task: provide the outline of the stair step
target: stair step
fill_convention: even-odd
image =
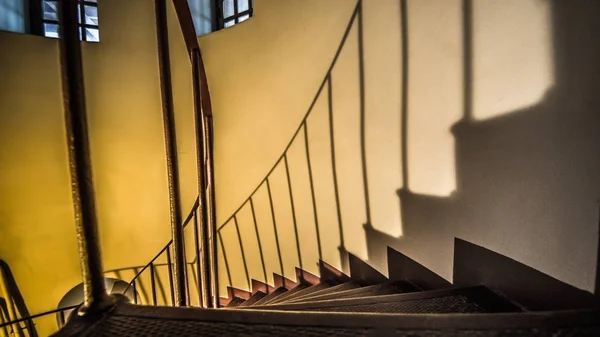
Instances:
[[[267,294],[275,290],[277,287],[270,286],[270,285],[264,282],[255,279],[251,279],[251,293],[254,294],[259,291]]]
[[[353,298],[297,303],[285,303],[277,305],[269,306],[269,310],[279,310],[335,312],[407,313],[413,314],[438,313],[483,313],[516,312],[523,311],[518,306],[484,286],[476,286],[478,287],[459,288],[391,295],[372,296],[360,298]]]
[[[298,297],[307,295],[336,285],[336,281],[326,281],[321,283],[310,286],[309,287],[299,291],[297,293],[293,294],[286,298],[284,302],[287,302],[293,299]]]
[[[242,313],[237,310],[220,310],[193,308],[140,306],[119,302],[113,309],[104,314],[93,318],[74,315],[64,327],[53,336],[58,337],[95,336],[152,336],[165,335],[182,337],[204,335],[209,336],[287,336],[291,337],[306,336],[452,336],[457,337],[490,336],[530,336],[545,337],[568,336],[600,336],[600,310],[588,310],[549,312],[532,312],[505,314],[480,314],[476,316],[465,314],[437,315],[424,314],[416,315],[378,315],[359,313],[303,313],[279,311],[248,310]]]
[[[238,297],[244,299],[248,299],[251,297],[252,293],[248,291],[241,289],[228,286],[227,289],[228,297],[232,299],[235,297]]]
[[[284,287],[289,290],[290,290],[297,286],[299,283],[293,281],[283,276],[276,273],[273,273],[274,284],[274,288]]]
[[[258,291],[247,300],[243,303],[237,306],[240,307],[246,307],[251,305],[255,303],[263,298],[267,296],[267,294],[261,291]]]
[[[413,285],[406,282],[389,282],[382,284],[367,286],[356,289],[354,289],[307,298],[290,301],[291,303],[308,302],[341,299],[356,298],[385,295],[416,292],[420,290]]]
[[[367,263],[362,260],[354,255],[349,253],[350,277],[352,280],[366,282],[370,284],[375,284],[384,283],[389,281],[387,277],[382,274]]]
[[[246,301],[247,300],[238,297],[234,297],[225,307],[228,308],[238,307],[238,306]]]
[[[349,281],[344,283],[340,284],[312,293],[294,298],[289,301],[293,302],[305,301],[317,297],[324,296],[330,294],[337,294],[346,291],[359,288],[363,286],[361,283],[354,281]],[[283,301],[287,303],[288,301]]]
[[[350,281],[350,277],[345,274],[341,271],[329,264],[322,260],[319,260],[319,268],[320,278],[322,281],[329,280],[335,280],[341,282],[346,282]]]
[[[319,277],[307,271],[297,267],[295,268],[296,276],[297,280],[301,283],[309,284],[314,285],[319,284],[321,281]]]
[[[248,306],[257,306],[261,305],[278,296],[287,292],[289,291],[284,287],[280,287],[275,290],[261,299],[250,305]]]
[[[282,302],[283,301],[289,297],[309,287],[309,285],[304,284],[300,284],[277,297],[276,297],[262,303],[264,305],[268,305]]]
[[[452,287],[452,284],[443,278],[416,261],[405,255],[389,247],[387,248],[388,265],[388,272],[390,280],[395,281],[405,280],[413,283],[424,290],[430,290],[443,289]]]

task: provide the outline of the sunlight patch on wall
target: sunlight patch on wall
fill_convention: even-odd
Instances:
[[[514,110],[533,105],[542,100],[546,92],[554,83],[551,33],[552,35],[550,12],[551,3],[547,0],[485,0],[483,1],[473,1],[473,91],[473,114],[476,119],[485,119],[513,112]]]

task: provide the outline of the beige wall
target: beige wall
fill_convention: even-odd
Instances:
[[[168,210],[168,202],[153,2],[145,0],[126,1],[104,0],[99,3],[101,43],[84,43],[83,52],[92,159],[103,248],[105,269],[110,269],[144,265],[166,244],[170,236]],[[31,314],[54,309],[65,292],[80,282],[80,276],[70,191],[64,128],[57,40],[33,36],[0,32],[0,148],[0,258],[9,263]],[[196,196],[190,66],[181,33],[173,9],[169,6],[169,23],[174,92],[182,187],[181,191],[183,212],[187,214]],[[121,276],[129,280],[134,274],[126,273]]]
[[[452,129],[465,114],[462,0],[408,0],[408,182],[401,181],[401,29],[399,0],[363,1],[366,151],[372,227],[390,238],[387,242],[451,281],[454,237],[462,238],[505,255],[577,287],[590,291],[594,289],[598,233],[599,161],[593,153],[598,151],[598,101],[589,90],[598,79],[593,60],[599,53],[589,33],[599,28],[588,13],[598,6],[594,1],[511,0],[507,1],[473,0],[471,107],[473,118]],[[201,38],[215,112],[218,220],[221,225],[241,206],[236,214],[250,278],[264,279],[250,204],[243,204],[277,161],[302,120],[327,71],[356,1],[296,1],[256,0],[256,16],[241,25]],[[354,25],[332,73],[334,134],[342,223],[347,249],[385,270],[385,261],[366,244],[378,245],[365,234],[366,215],[360,152],[360,116],[357,29]],[[339,267],[337,219],[331,169],[327,92],[325,88],[308,118],[309,140],[323,258]],[[316,273],[316,234],[302,129],[287,152],[303,266]],[[299,264],[285,168],[281,162],[269,176],[285,275],[293,278],[293,268]],[[267,274],[280,271],[267,191],[264,183],[252,197]],[[221,230],[233,284],[245,289],[247,282],[235,225],[232,220]],[[404,186],[410,191],[401,209],[396,190]],[[221,273],[221,283],[229,282],[225,272]]]

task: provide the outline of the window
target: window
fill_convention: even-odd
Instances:
[[[98,11],[97,4],[97,0],[78,0],[80,35],[81,41],[98,42],[99,40]],[[54,0],[42,0],[42,17],[44,36],[54,38],[58,38],[58,1]]]
[[[216,0],[220,6],[216,7],[220,8],[219,23],[219,28],[226,28],[242,22],[248,19],[252,15],[253,11],[252,0]]]

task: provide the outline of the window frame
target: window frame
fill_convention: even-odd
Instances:
[[[223,5],[226,0],[215,0],[215,4],[217,19],[217,30],[219,30],[230,27],[247,20],[253,16],[254,7],[253,0],[248,0],[248,9],[241,12],[238,11],[238,0],[232,0],[234,9],[233,14],[224,18],[224,7]],[[247,15],[248,15],[248,19],[241,21],[239,21],[240,18]],[[233,24],[229,26],[225,26],[225,23],[232,21],[233,19]]]
[[[98,40],[88,40],[86,32],[86,28],[91,29],[96,29],[99,33],[99,25],[89,24],[85,22],[85,10],[86,6],[91,7],[95,7],[98,13],[98,5],[97,1],[85,0],[77,0],[78,5],[79,9],[79,19],[78,25],[80,33],[80,40],[83,42],[90,42],[99,43],[99,37]],[[58,6],[58,2],[63,0],[38,0],[41,4],[40,18],[41,22],[41,35],[45,37],[50,37],[46,35],[45,23],[46,24],[60,25],[58,20],[46,19],[44,16],[44,4],[48,2],[55,2]]]

